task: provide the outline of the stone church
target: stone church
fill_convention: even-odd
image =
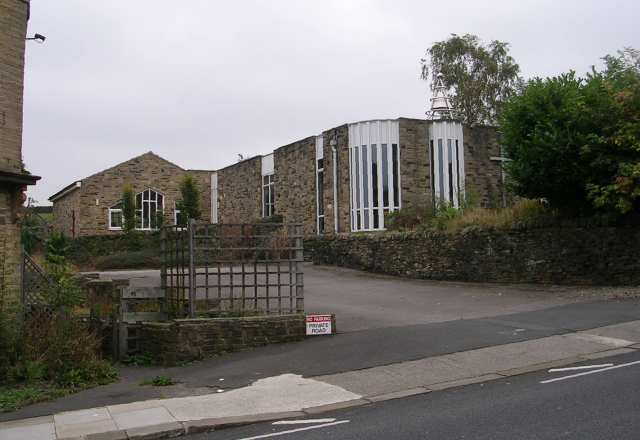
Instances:
[[[458,208],[472,192],[485,207],[505,204],[506,197],[497,131],[490,126],[467,126],[454,119],[444,87],[437,82],[428,119],[401,118],[363,121],[344,124],[275,149],[269,154],[249,158],[217,170],[186,170],[151,153],[137,157],[97,174],[73,183],[52,196],[56,229],[70,236],[117,234],[122,232],[122,213],[119,199],[125,184],[132,184],[136,190],[137,230],[149,231],[158,228],[153,219],[159,213],[170,225],[176,222],[180,214],[176,207],[179,182],[187,172],[197,177],[203,194],[204,221],[212,223],[250,223],[279,214],[285,222],[302,222],[306,235],[385,230],[385,214],[406,207],[428,206],[437,201]]]

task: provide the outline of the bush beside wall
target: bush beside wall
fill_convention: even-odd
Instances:
[[[556,228],[501,231],[470,229],[454,234],[442,232],[422,232],[344,235],[305,240],[305,253],[309,254],[314,263],[336,265],[381,273],[426,279],[458,281],[587,285],[640,285],[640,228]]]
[[[122,234],[118,235],[90,236],[80,237],[70,240],[69,259],[72,263],[82,269],[98,269],[102,270],[113,269],[142,268],[160,268],[160,235],[156,233],[146,233],[136,232],[129,235]]]

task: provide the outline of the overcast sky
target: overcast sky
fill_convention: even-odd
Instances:
[[[240,0],[169,0],[33,0],[29,31],[46,35],[46,44],[27,43],[23,156],[29,171],[44,177],[29,194],[45,205],[49,196],[71,182],[150,150],[186,168],[215,169],[234,163],[238,154],[267,154],[275,148],[346,122],[375,118],[424,117],[429,96],[428,84],[419,79],[421,57],[432,43],[446,38],[452,33],[474,33],[486,41],[494,39],[508,41],[525,77],[554,75],[572,69],[584,74],[602,56],[627,46],[640,47],[640,3],[636,0],[437,1],[293,0],[250,1]]]

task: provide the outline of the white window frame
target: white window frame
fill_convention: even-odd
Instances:
[[[401,152],[399,140],[399,128],[398,121],[386,120],[378,120],[352,124],[349,128],[349,160],[351,232],[385,230],[384,217],[385,212],[394,212],[401,209]],[[387,176],[383,176],[383,144],[386,149]],[[375,146],[376,170],[376,175],[372,176],[372,154],[373,146]],[[377,206],[374,206],[374,179],[377,185]],[[386,182],[388,190],[387,204],[384,203],[384,186]],[[394,169],[393,155],[396,151],[396,166]],[[365,164],[363,148],[366,148],[367,159]],[[375,227],[375,215],[379,226]],[[396,185],[394,185],[394,170],[396,179]],[[366,173],[364,173],[364,165],[366,165]]]
[[[262,217],[265,218],[273,216],[275,213],[275,179],[274,181],[275,173],[270,174],[262,175],[261,179],[262,195],[261,203],[262,207]],[[268,191],[268,201],[269,202],[265,203],[265,190]],[[265,178],[269,181],[265,184]]]
[[[123,212],[122,208],[109,208],[108,211],[108,230],[115,231],[119,231],[123,230],[123,226],[117,227],[112,226],[112,215],[115,213],[120,213],[120,214],[122,218],[122,223],[124,223],[124,219]],[[116,206],[118,205],[113,205]]]
[[[164,217],[164,207],[165,197],[163,193],[152,188],[148,188],[136,194],[135,200],[136,206],[136,230],[145,231],[154,231],[159,229],[157,227],[153,228],[151,226],[151,204],[156,204],[156,215],[158,212],[158,195],[162,196],[162,203],[160,208],[160,212]],[[149,204],[149,211],[148,222],[149,226],[145,228],[144,223],[145,223],[143,218],[144,208],[145,202]],[[139,208],[137,205],[138,195],[142,195],[141,200],[142,205]],[[149,191],[150,195],[149,199],[144,199],[144,193]],[[151,193],[155,194],[154,200],[151,197]],[[138,225],[138,219],[140,222]]]
[[[316,136],[316,153],[315,157],[316,185],[316,234],[321,235],[326,229],[326,215],[325,217],[326,208],[324,205],[324,200],[321,201],[320,193],[321,190],[319,177],[321,172],[323,177],[322,193],[324,196],[324,185],[325,177],[324,173],[325,169],[325,165],[323,152],[324,144],[324,139],[323,135]],[[320,211],[321,202],[322,202],[323,211],[321,215]],[[322,161],[322,169],[318,165],[321,159]],[[322,232],[320,227],[321,221],[323,225]]]
[[[430,129],[429,153],[432,193],[434,205],[445,204],[454,208],[460,208],[465,199],[465,169],[463,132],[462,125],[455,121],[435,121]],[[452,165],[449,171],[449,161]]]

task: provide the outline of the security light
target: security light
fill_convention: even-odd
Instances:
[[[36,33],[33,37],[29,37],[25,39],[28,40],[34,40],[41,44],[45,42],[46,38],[46,37],[40,34]]]

